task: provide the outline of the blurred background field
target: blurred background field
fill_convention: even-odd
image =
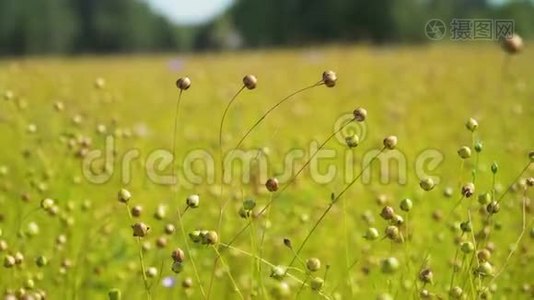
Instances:
[[[485,146],[480,159],[480,191],[491,188],[490,164],[496,160],[500,166],[498,182],[505,189],[528,160],[526,154],[532,147],[532,85],[531,50],[512,59],[506,78],[499,72],[503,55],[497,46],[451,45],[442,46],[384,48],[364,47],[337,47],[296,50],[259,51],[202,55],[165,56],[93,57],[66,59],[32,59],[3,62],[0,77],[3,89],[13,91],[14,97],[2,103],[2,164],[9,170],[2,180],[3,231],[10,244],[17,243],[10,235],[21,216],[31,213],[22,230],[30,220],[40,226],[41,234],[20,244],[28,259],[28,264],[15,278],[41,273],[44,278],[35,285],[47,290],[51,297],[74,297],[74,291],[82,299],[101,297],[112,287],[120,287],[128,298],[142,296],[141,278],[128,270],[137,258],[125,209],[115,199],[116,190],[121,187],[120,158],[128,149],[139,149],[143,159],[154,149],[171,149],[173,110],[178,93],[174,85],[176,74],[189,74],[194,84],[184,95],[178,140],[178,160],[191,150],[204,149],[216,156],[218,120],[226,102],[239,87],[242,74],[255,73],[259,79],[258,88],[242,95],[231,112],[225,131],[225,145],[233,145],[249,125],[274,102],[297,88],[315,82],[325,67],[335,69],[339,77],[338,85],[332,89],[320,87],[305,93],[283,106],[258,128],[244,145],[243,149],[268,148],[269,176],[276,176],[282,172],[284,154],[292,148],[302,148],[309,157],[308,147],[312,139],[320,142],[330,135],[337,118],[359,106],[366,107],[369,113],[365,139],[356,150],[347,150],[345,145],[333,139],[325,148],[338,150],[339,158],[322,160],[318,168],[325,171],[329,164],[336,164],[342,171],[345,152],[355,152],[355,170],[361,169],[361,156],[369,149],[378,149],[384,136],[395,133],[399,139],[399,150],[406,155],[408,166],[408,182],[402,185],[396,183],[394,173],[389,185],[380,184],[376,173],[369,184],[356,184],[345,197],[348,225],[349,259],[370,257],[377,259],[390,253],[403,255],[402,245],[393,246],[387,241],[368,242],[361,237],[368,226],[360,217],[367,209],[375,215],[380,228],[378,198],[385,196],[394,207],[405,197],[413,198],[416,207],[411,214],[414,236],[409,245],[419,259],[432,243],[438,244],[431,257],[438,287],[446,287],[450,272],[448,265],[455,247],[446,224],[433,221],[432,212],[450,210],[458,197],[444,198],[442,191],[451,186],[458,195],[460,177],[469,178],[468,168],[459,174],[458,147],[471,144],[471,136],[463,125],[470,116],[480,121],[478,135]],[[341,173],[329,184],[315,184],[307,170],[297,184],[282,195],[271,213],[272,226],[267,232],[264,256],[274,263],[286,264],[292,255],[282,244],[283,237],[300,240],[328,202],[329,194],[346,186]],[[153,227],[153,233],[147,240],[153,244],[167,222],[176,222],[175,211],[183,208],[183,199],[190,193],[201,194],[202,207],[185,215],[186,230],[216,227],[218,208],[217,185],[203,184],[181,187],[178,200],[172,201],[169,187],[150,183],[140,160],[133,162],[133,182],[127,186],[134,196],[132,202],[143,205],[147,214],[143,219]],[[92,139],[91,149],[104,149],[105,134],[97,134],[98,125],[105,125],[108,134],[116,134],[117,159],[111,181],[101,185],[88,183],[81,174],[81,161],[59,136],[86,136]],[[318,230],[302,255],[317,256],[332,266],[329,277],[332,284],[343,281],[345,266],[343,232],[338,226],[342,211],[335,209]],[[242,184],[235,182],[223,195],[233,200],[226,214],[222,237],[229,239],[245,222],[237,214],[243,198],[253,197],[262,206],[268,201],[261,182]],[[498,220],[502,227],[491,239],[497,245],[496,255],[502,259],[520,231],[520,207],[516,196],[510,196]],[[430,174],[440,176],[442,181],[433,192],[422,194],[414,171],[417,155],[425,149],[438,149],[444,156],[444,162]],[[522,297],[521,287],[531,279],[532,268],[522,266],[522,260],[532,256],[531,240],[525,240],[526,252],[511,262],[509,277],[503,276],[496,294],[498,299],[511,288],[513,297]],[[364,277],[361,264],[353,272],[355,295],[369,297],[388,290],[382,283],[387,277],[376,270]],[[64,227],[65,220],[34,211],[43,197],[52,197],[75,223],[72,227]],[[148,262],[159,268],[160,260],[167,259],[161,272],[172,277],[167,256],[171,248],[182,244],[180,235],[171,236],[168,248],[147,252]],[[238,255],[228,259],[235,277],[247,287],[250,258]],[[202,278],[208,281],[213,255],[208,249],[197,248]],[[30,260],[39,255],[50,256],[51,266],[38,272]],[[218,294],[231,298],[229,282],[220,279],[215,286]],[[61,261],[66,258],[74,262],[74,269],[62,277],[58,274]],[[161,222],[151,216],[159,205],[168,206],[168,216]],[[62,252],[54,249],[54,240],[63,233],[69,239]],[[156,288],[156,295],[181,294],[178,284],[174,289]],[[95,78],[105,78],[105,89],[95,89]],[[243,237],[236,245],[248,249],[250,241]],[[184,273],[176,276],[177,280],[193,275],[187,266]],[[53,110],[56,101],[64,103],[64,112]],[[92,201],[92,210],[80,210],[86,200]],[[393,292],[403,282],[397,278],[392,283]],[[20,201],[20,194],[29,194],[29,203]],[[29,124],[35,124],[36,133],[28,133]],[[268,277],[270,270],[265,267],[263,276]],[[11,286],[10,280],[3,281],[4,287]],[[133,137],[123,137],[125,132],[131,132]],[[179,60],[180,71],[173,69]]]
[[[491,264],[498,278],[486,277],[470,288],[472,270],[464,265],[454,281],[464,290],[463,298],[528,299],[534,295],[532,188],[527,189],[524,179],[533,175],[532,163],[516,182],[517,176],[529,162],[528,154],[533,148],[534,53],[528,42],[534,31],[531,17],[534,7],[529,1],[426,1],[243,1],[213,4],[209,13],[185,2],[167,3],[127,1],[55,1],[40,2],[0,0],[0,96],[0,254],[3,260],[20,252],[25,258],[21,265],[0,268],[0,290],[5,294],[33,295],[42,289],[50,299],[105,299],[110,289],[120,289],[123,299],[146,299],[136,243],[125,204],[117,202],[117,192],[125,187],[133,194],[130,204],[144,207],[140,220],[152,227],[148,236],[142,239],[145,265],[156,268],[159,275],[149,280],[153,299],[203,299],[191,262],[193,257],[205,290],[215,274],[211,299],[239,299],[226,271],[230,272],[244,298],[371,299],[388,295],[395,299],[419,298],[424,285],[416,279],[422,266],[432,268],[434,282],[425,286],[434,298],[448,299],[454,258],[460,242],[470,241],[470,234],[462,235],[458,228],[470,210],[474,234],[489,229],[488,242],[480,238],[481,247],[492,248]],[[296,160],[295,171],[313,154],[309,145],[322,142],[335,131],[335,123],[359,106],[368,109],[366,122],[356,129],[361,139],[359,147],[349,150],[343,138],[331,140],[324,149],[335,151],[335,157],[320,160],[316,168],[325,173],[332,164],[338,169],[335,178],[320,184],[308,168],[274,203],[269,215],[259,216],[251,227],[232,245],[240,249],[223,252],[227,268],[220,264],[213,268],[216,253],[210,247],[192,244],[181,273],[172,272],[170,253],[176,247],[186,248],[176,219],[190,193],[200,195],[200,208],[188,210],[183,219],[186,233],[199,229],[217,229],[220,200],[230,200],[219,235],[221,243],[227,243],[248,221],[238,215],[244,199],[255,199],[258,212],[273,197],[264,188],[266,177],[280,177],[284,171],[284,159],[291,150],[302,150],[306,158]],[[361,170],[366,152],[382,148],[382,140],[391,134],[398,137],[397,151],[406,161],[406,182],[400,182],[395,163],[385,175],[375,163],[370,181],[355,183],[326,217],[299,256],[303,259],[319,257],[324,267],[312,276],[325,277],[325,265],[330,266],[320,294],[306,286],[301,293],[299,282],[288,278],[281,281],[271,278],[271,267],[264,265],[258,275],[254,259],[240,251],[258,254],[274,265],[287,265],[294,255],[282,242],[285,237],[298,246],[330,203],[330,194],[340,192],[352,177],[346,175],[347,168],[354,167],[353,177]],[[229,152],[243,134],[266,110],[288,94],[319,81],[324,70],[334,70],[339,78],[334,88],[319,86],[299,94],[273,112],[245,141],[241,150],[260,149],[269,164],[265,174],[252,173],[250,183],[234,179],[219,196],[218,133],[223,110],[233,95],[242,87],[242,76],[253,73],[258,79],[257,89],[243,91],[229,111],[223,131],[223,148]],[[454,41],[431,42],[425,35],[425,22],[436,17],[448,22],[453,18],[515,19],[515,30],[525,38],[524,51],[512,56],[503,52],[497,41],[462,42]],[[182,93],[177,140],[177,169],[181,178],[175,197],[170,186],[152,182],[144,169],[153,150],[172,150],[175,105],[180,93],[174,82],[183,75],[192,78],[191,88]],[[92,183],[82,172],[83,157],[93,150],[106,150],[106,137],[114,137],[113,175],[103,184]],[[438,152],[444,159],[437,167],[424,170],[440,180],[431,192],[422,191],[416,165],[424,150]],[[184,180],[183,159],[194,150],[202,150],[214,157],[216,169],[210,173],[200,163],[193,166],[203,180],[193,184]],[[402,244],[381,237],[388,223],[379,216],[384,205],[390,205],[405,218],[406,226],[399,226],[408,240]],[[477,197],[495,188],[496,197],[504,196],[500,212],[491,218],[478,213]],[[468,118],[475,118],[480,125],[474,137],[483,144],[483,151],[462,163],[456,151],[462,146],[473,146],[472,134],[464,127]],[[477,170],[476,195],[463,201],[450,219],[446,217],[461,196],[461,186],[470,181],[473,169]],[[139,158],[132,161],[131,182],[125,182],[123,155],[138,150]],[[382,273],[381,262],[388,257],[397,257],[401,267],[393,274]],[[53,198],[59,211],[53,217],[39,206],[44,198]],[[403,198],[411,198],[415,206],[409,213],[401,212],[398,205]],[[381,238],[371,242],[362,237],[370,226],[378,229]],[[522,230],[522,204],[526,212],[526,227],[522,241],[514,245]],[[103,162],[96,159],[90,170],[102,172]],[[499,165],[494,186],[490,165],[495,162]],[[36,267],[36,258],[47,257],[48,266]],[[164,234],[166,224],[176,225],[174,234]],[[266,241],[261,249],[255,244],[264,231]],[[308,276],[293,269],[292,273],[302,280]],[[157,171],[164,176],[172,173],[169,167]],[[175,6],[180,13],[160,13]],[[153,216],[163,209],[166,213],[158,219]],[[381,183],[380,175],[388,177],[389,183]],[[443,194],[452,188],[452,198]],[[165,236],[166,246],[157,243]],[[181,286],[191,279],[192,287]],[[213,174],[215,183],[205,181]],[[517,250],[507,262],[511,249]]]

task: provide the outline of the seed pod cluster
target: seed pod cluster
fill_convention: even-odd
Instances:
[[[205,245],[216,245],[219,241],[217,232],[215,231],[201,230],[196,230],[188,234],[190,238],[194,243],[199,243]]]

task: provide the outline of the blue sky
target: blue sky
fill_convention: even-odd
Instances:
[[[232,0],[144,0],[156,11],[167,17],[178,24],[197,24],[206,22],[224,11],[232,2]]]

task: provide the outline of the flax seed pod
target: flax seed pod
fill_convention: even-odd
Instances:
[[[191,85],[191,81],[190,78],[186,77],[182,77],[177,80],[176,83],[177,88],[183,91],[189,89]]]

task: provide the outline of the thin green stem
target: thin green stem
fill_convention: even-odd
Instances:
[[[312,235],[319,225],[324,219],[328,213],[334,205],[346,192],[363,174],[366,169],[371,166],[371,165],[386,148],[384,146],[369,162],[368,164],[364,166],[358,175],[334,198],[314,225],[298,248],[293,258],[288,266],[292,266],[298,256]]]
[[[297,178],[311,162],[312,160],[317,154],[321,150],[322,150],[331,139],[353,121],[355,119],[351,119],[351,120],[341,126],[338,130],[333,132],[317,149],[297,172],[280,190],[264,207],[259,213],[259,215],[263,214],[282,193],[290,186],[295,182]],[[251,219],[241,230],[237,232],[234,236],[228,243],[228,245],[232,245],[237,239],[251,224],[255,220]]]
[[[264,259],[254,255],[246,251],[236,247],[234,247],[230,245],[222,243],[220,243],[220,246],[228,248],[245,255],[254,258],[259,259],[262,263],[267,265],[272,268],[276,267],[275,265]],[[298,283],[302,283],[303,281],[298,278],[294,275],[286,271],[285,275],[292,279],[296,282]],[[326,299],[330,299],[324,292],[320,291],[319,290],[319,295]],[[306,273],[305,272],[296,268],[292,267],[289,267],[286,269],[291,270],[296,270],[302,273]]]
[[[511,183],[507,188],[503,194],[501,194],[501,195],[497,201],[497,203],[499,203],[500,204],[503,199],[505,195],[511,191],[513,185],[517,182],[518,182],[521,177],[529,168],[532,163],[530,160],[521,171]]]
[[[495,275],[491,281],[492,284],[505,270],[510,260],[513,255],[517,250],[526,230],[526,205],[527,197],[526,193],[528,188],[524,188],[524,193],[522,197],[522,224],[521,231],[516,241],[499,272]]]
[[[244,141],[257,126],[273,111],[282,104],[296,95],[307,90],[318,86],[324,83],[322,82],[324,81],[319,81],[319,82],[296,91],[287,96],[268,109],[247,131],[242,137],[233,149],[237,149],[241,146]]]
[[[217,255],[217,256],[223,265],[224,268],[234,288],[234,289],[238,294],[241,299],[245,299],[244,298],[235,280],[234,279],[228,266],[222,257],[216,246],[212,246],[212,247]]]
[[[179,225],[180,229],[187,253],[194,271],[195,276],[199,286],[203,298],[206,298],[206,296],[193,256],[192,256],[188,240],[183,223],[182,214],[178,213],[178,217]],[[175,116],[174,121],[173,141],[172,150],[172,169],[173,179],[177,185],[177,175],[175,163],[176,159],[176,145],[178,126],[179,114],[179,110],[182,97],[182,90],[180,90],[178,100],[176,104]],[[177,202],[177,187],[173,185],[173,202]]]
[[[151,291],[146,273],[146,269],[144,261],[142,244],[141,243],[141,237],[136,237],[136,240],[138,248],[138,255],[141,267],[142,275],[144,286],[145,291],[147,295],[147,299],[150,300],[152,299]],[[126,203],[126,208],[128,215],[129,218],[131,222],[134,222],[134,220],[130,210],[130,207],[128,203]]]

